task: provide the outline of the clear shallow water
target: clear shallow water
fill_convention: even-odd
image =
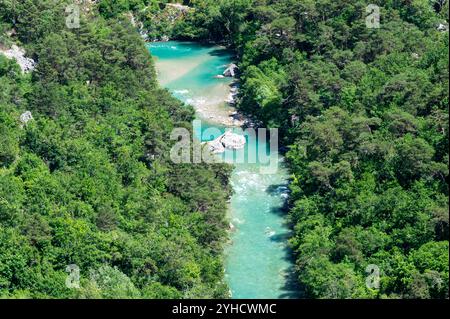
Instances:
[[[286,245],[289,231],[284,223],[285,219],[282,207],[288,195],[287,180],[289,175],[283,164],[283,158],[275,152],[270,154],[272,161],[276,159],[280,161],[276,174],[265,174],[260,171],[263,161],[258,160],[248,164],[248,152],[263,150],[269,155],[268,143],[253,136],[246,136],[247,142],[245,149],[234,151],[227,150],[222,157],[227,160],[241,156],[246,160],[237,162],[230,181],[235,192],[231,199],[229,217],[234,229],[231,235],[231,244],[226,246],[225,276],[233,298],[297,298],[296,287],[292,285],[292,262]],[[218,79],[213,76],[222,73],[231,60],[231,56],[227,51],[215,46],[202,46],[197,43],[173,42],[151,43],[149,48],[156,61],[156,66],[160,83],[171,91],[174,96],[187,103],[200,99],[204,100],[203,105],[207,107],[215,107],[222,102],[229,92],[230,79]],[[203,140],[211,140],[225,130],[225,126],[202,122],[202,126],[195,129],[195,134]],[[204,136],[205,130],[211,127],[217,127],[218,131],[210,136]]]
[[[208,120],[210,113],[228,120],[230,111],[226,106],[225,100],[229,97],[230,91],[231,78],[217,78],[217,76],[222,74],[226,67],[230,62],[232,55],[227,51],[215,46],[207,46],[186,42],[162,42],[151,44],[151,52],[155,58],[155,64],[158,74],[158,78],[161,85],[169,89],[173,95],[184,102],[192,105],[196,108],[198,116]]]

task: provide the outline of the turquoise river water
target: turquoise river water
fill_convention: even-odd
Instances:
[[[289,176],[283,164],[283,158],[276,150],[270,153],[271,162],[279,161],[277,171],[269,174],[260,169],[268,158],[256,156],[256,161],[248,160],[250,152],[262,150],[269,155],[269,144],[264,140],[251,136],[246,136],[247,143],[244,149],[235,151],[228,150],[221,156],[228,160],[241,155],[246,160],[234,160],[235,168],[232,175],[231,182],[234,191],[229,208],[231,240],[225,247],[225,277],[231,291],[232,298],[297,298],[293,284],[292,262],[287,245],[289,231],[285,223],[285,216],[282,208],[288,195],[287,181]],[[219,120],[229,116],[230,108],[224,102],[229,95],[232,79],[218,77],[232,60],[231,54],[219,46],[206,46],[194,43],[169,41],[149,44],[150,52],[154,58],[160,84],[170,90],[175,97],[194,106],[197,111],[197,119],[202,120],[201,126],[194,129],[198,138],[204,141],[212,139],[226,129],[230,129]],[[217,127],[217,133],[205,136],[205,128]]]

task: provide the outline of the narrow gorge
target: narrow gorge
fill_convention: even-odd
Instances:
[[[261,163],[236,163],[231,179],[234,193],[229,206],[230,240],[225,249],[225,276],[232,298],[288,298],[296,296],[295,290],[290,285],[293,267],[287,246],[289,231],[285,223],[283,206],[288,194],[288,173],[284,165],[282,156],[278,154],[269,154],[278,157],[279,165],[276,174],[265,174],[260,171]],[[169,41],[150,43],[149,48],[154,58],[160,84],[170,90],[174,96],[186,103],[194,106],[198,119],[202,121],[202,126],[194,132],[201,141],[210,141],[218,136],[204,136],[205,129],[217,127],[221,133],[241,123],[233,120],[233,109],[225,103],[232,87],[232,78],[220,76],[232,61],[232,55],[220,46],[206,46],[190,42]],[[262,149],[269,153],[269,143],[247,135],[245,148],[236,150],[224,150],[223,158],[231,158],[234,151],[235,157],[242,155],[248,159],[247,152]]]

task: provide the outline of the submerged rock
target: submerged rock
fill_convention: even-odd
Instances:
[[[271,227],[266,227],[265,234],[269,237],[271,237],[275,235],[277,233],[270,228]]]

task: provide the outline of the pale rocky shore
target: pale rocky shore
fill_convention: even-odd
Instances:
[[[227,100],[216,103],[201,103],[204,101],[200,101],[200,103],[191,103],[195,109],[199,117],[209,122],[220,124],[225,126],[234,127],[240,127],[245,125],[246,121],[243,115],[238,112],[234,106],[228,104]]]
[[[216,79],[226,78],[224,77],[234,78],[233,82],[225,88],[221,88],[226,95],[225,99],[222,101],[209,101],[209,103],[193,103],[193,105],[200,117],[206,119],[210,122],[221,124],[225,126],[234,127],[253,126],[252,121],[246,117],[236,109],[236,107],[239,89],[239,80],[235,77],[237,76],[238,68],[234,63],[227,66],[224,72],[215,76]]]
[[[197,96],[192,92],[187,89],[172,92],[178,94],[180,98],[188,104],[193,106],[199,118],[210,123],[231,127],[242,127],[248,122],[243,115],[238,112],[235,106],[237,102],[238,90],[238,80],[232,76],[236,76],[237,66],[233,64],[225,66],[225,71],[212,76],[210,81],[215,84],[208,89],[206,93]],[[172,82],[184,76],[195,69],[200,65],[205,62],[205,59],[212,59],[212,56],[208,57],[203,56],[200,58],[188,58],[184,59],[182,64],[177,64],[173,61],[166,61],[156,58],[155,63],[159,81],[162,86],[167,86]],[[225,77],[231,81],[224,81]]]

